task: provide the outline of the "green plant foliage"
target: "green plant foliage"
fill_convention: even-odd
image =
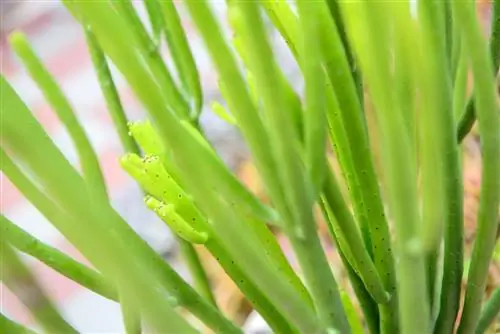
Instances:
[[[119,164],[142,189],[146,199],[137,203],[154,211],[176,238],[193,283],[189,285],[129,227],[110,204],[98,160],[85,132],[63,93],[21,32],[9,36],[14,50],[70,134],[76,148],[83,172],[71,166],[3,75],[0,80],[2,126],[0,159],[2,172],[37,209],[93,264],[94,270],[34,238],[4,216],[0,217],[0,244],[5,264],[0,271],[0,280],[20,298],[46,333],[72,333],[77,331],[58,312],[16,253],[26,253],[86,288],[120,304],[126,333],[141,333],[144,327],[158,333],[196,333],[200,322],[215,333],[242,333],[241,329],[221,311],[198,250],[208,251],[275,333],[406,333],[483,333],[500,311],[498,288],[484,301],[489,266],[499,250],[497,235],[500,192],[500,114],[495,83],[499,63],[500,1],[493,0],[492,32],[487,46],[470,1],[418,1],[376,1],[297,0],[225,1],[230,37],[229,41],[208,0],[187,0],[181,4],[170,0],[144,0],[148,23],[141,20],[131,0],[103,1],[62,0],[66,8],[82,26],[105,102],[125,152]],[[187,12],[206,48],[217,77],[223,102],[211,101],[212,112],[241,132],[262,182],[266,203],[248,189],[221,160],[198,121],[204,105],[203,88],[181,14]],[[460,166],[460,143],[477,117],[482,154],[481,190],[476,237],[471,258],[464,256],[462,170]],[[296,91],[284,72],[270,42],[266,22],[279,32],[298,66],[303,81],[302,92]],[[148,114],[144,120],[129,123],[109,69],[110,62],[118,69]],[[316,225],[323,220],[343,268],[332,268]],[[0,313],[1,333],[32,333]],[[297,266],[292,266],[277,239],[276,231],[289,241]],[[165,41],[174,64],[168,67],[159,48]],[[474,77],[474,92],[467,97],[467,72]],[[341,170],[336,173],[328,158],[331,152]],[[181,308],[199,321],[182,315]],[[465,304],[458,320],[461,299]]]

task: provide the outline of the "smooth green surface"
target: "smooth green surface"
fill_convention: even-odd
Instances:
[[[481,140],[482,158],[481,189],[479,210],[477,220],[478,224],[475,242],[473,248],[466,289],[464,306],[459,326],[458,333],[469,333],[474,331],[479,317],[489,266],[494,250],[498,225],[498,208],[500,204],[500,154],[500,125],[499,108],[494,78],[491,75],[493,67],[488,55],[487,46],[482,36],[481,29],[474,12],[473,7],[463,2],[453,2],[453,13],[462,24],[462,32],[464,47],[469,58],[475,84],[474,96]]]
[[[33,79],[67,130],[76,148],[85,179],[105,197],[107,196],[106,186],[97,156],[82,126],[68,100],[59,86],[31,47],[25,35],[19,32],[15,32],[9,36],[10,43],[17,56],[19,57]]]
[[[0,230],[4,235],[5,239],[14,247],[20,251],[29,255],[37,259],[61,274],[84,287],[89,289],[98,294],[113,300],[117,300],[116,290],[106,281],[104,277],[94,270],[72,259],[60,251],[43,243],[30,235],[8,219],[3,214],[0,218]],[[8,157],[2,154],[2,164],[5,164]],[[11,174],[7,171],[7,175]]]

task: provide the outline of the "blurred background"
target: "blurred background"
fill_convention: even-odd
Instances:
[[[91,62],[81,28],[57,0],[23,1],[0,0],[0,64],[2,73],[14,87],[68,159],[76,165],[77,157],[69,137],[33,82],[15,58],[7,43],[7,35],[14,30],[21,30],[27,35],[32,45],[69,98],[100,157],[101,164],[115,208],[144,239],[170,262],[189,280],[182,265],[178,260],[175,242],[165,225],[143,206],[140,190],[128,175],[119,168],[118,159],[123,153],[119,140],[106,109]],[[119,305],[82,288],[31,258],[24,256],[37,278],[68,320],[82,333],[123,333]],[[218,91],[216,72],[212,67],[203,46],[186,14],[181,10],[190,43],[200,72],[206,105],[201,122],[207,134],[225,161],[254,192],[262,193],[255,170],[249,161],[247,151],[235,129],[220,120],[208,110],[209,102],[216,100],[223,102]],[[70,254],[81,261],[87,262],[22,196],[2,173],[1,180],[1,207],[2,213],[39,239]],[[265,329],[255,315],[246,320],[251,308],[213,260],[203,253],[204,263],[211,278],[221,308],[240,324],[246,323],[247,332],[256,333]],[[468,244],[473,241],[480,179],[480,153],[477,135],[473,133],[465,140],[464,149],[466,153],[464,162],[466,195],[466,235]],[[6,316],[30,326],[32,320],[20,302],[4,287],[0,284],[0,308]],[[128,117],[132,120],[145,118],[145,113],[118,72],[111,68]],[[300,89],[300,73],[282,41],[274,30],[270,32],[281,65],[292,82]],[[490,7],[487,1],[478,1],[479,16],[487,34],[489,25]],[[336,275],[341,281],[344,274],[331,244],[326,243]],[[491,269],[490,287],[500,283],[499,261]],[[225,21],[225,3],[213,1],[214,11]],[[141,16],[145,17],[146,13],[141,1],[135,1],[135,5]],[[284,250],[289,253],[287,243],[283,241]],[[326,236],[326,228],[320,227],[320,231]]]

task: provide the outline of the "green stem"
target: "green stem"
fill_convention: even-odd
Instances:
[[[154,39],[154,43],[158,46],[160,44],[161,36],[164,29],[164,25],[165,23],[161,14],[161,9],[160,7],[161,1],[155,0],[144,0],[144,4],[148,14],[149,20],[151,24]]]
[[[219,160],[194,137],[192,132],[187,130],[165,106],[158,88],[141,59],[128,42],[131,33],[126,23],[103,2],[65,2],[65,6],[89,14],[87,18],[107,55],[111,58],[123,74],[157,125],[160,137],[175,159],[179,171],[182,175],[183,184],[209,218],[216,234],[221,236],[221,242],[235,260],[241,262],[245,273],[254,280],[255,284],[270,298],[291,323],[296,324],[298,328],[306,332],[314,331],[317,327],[313,311],[303,300],[292,285],[282,280],[282,274],[267,261],[264,251],[258,247],[258,239],[232,210],[230,205],[222,198],[232,198],[254,214],[259,211],[264,220],[269,220],[269,210],[242,186]],[[239,72],[221,35],[220,30],[205,2],[186,2],[196,24],[204,27],[199,30],[205,33],[204,39],[215,38],[216,46],[210,44],[211,52],[221,51],[225,57],[221,62],[216,62],[218,69],[225,68],[219,73],[229,70],[231,76]],[[198,316],[214,317],[214,312],[208,312],[205,306],[196,308],[197,303],[190,303],[190,310]],[[240,116],[254,118],[256,113],[251,109],[251,99],[247,96],[249,103],[239,110]],[[262,147],[268,147],[268,142],[261,135],[264,131],[256,131],[257,139],[262,142]],[[231,89],[241,89],[245,85],[237,80],[235,88],[232,81]]]
[[[354,81],[349,68],[349,64],[339,36],[335,28],[335,24],[325,8],[320,18],[324,25],[323,31],[329,32],[323,36],[325,64],[326,70],[336,97],[338,108],[331,108],[330,112],[339,114],[330,115],[330,119],[339,123],[339,127],[343,128],[342,134],[331,134],[338,149],[344,156],[340,159],[343,166],[355,211],[367,248],[371,245],[376,268],[383,281],[385,289],[392,297],[389,304],[380,305],[381,327],[397,331],[398,325],[398,319],[393,309],[397,309],[396,282],[390,235],[379,188],[371,155],[369,140],[363,120],[362,106],[359,100]],[[343,133],[347,137],[339,140]],[[340,7],[344,5],[339,1]]]
[[[2,256],[2,269],[0,272],[0,279],[21,301],[30,311],[35,318],[46,331],[50,333],[77,333],[77,331],[68,323],[62,317],[51,302],[40,288],[29,270],[19,258],[9,243],[7,243],[3,236],[0,236],[0,249]]]
[[[482,150],[482,172],[481,189],[476,240],[473,248],[466,290],[464,306],[460,323],[458,333],[471,333],[477,325],[487,277],[489,265],[492,257],[496,239],[498,210],[500,199],[500,173],[500,126],[499,111],[495,82],[491,75],[492,71],[492,65],[487,52],[487,46],[483,39],[480,27],[475,16],[473,6],[460,1],[453,3],[454,14],[461,23],[464,48],[467,51],[473,74],[475,89],[474,93],[480,133]],[[498,6],[499,0],[494,4]]]
[[[209,240],[205,245],[227,274],[238,287],[255,309],[264,319],[275,333],[295,333],[296,329],[286,320],[282,314],[263,292],[244,271],[241,270],[240,267],[219,242],[215,240]]]
[[[113,79],[105,56],[97,40],[89,27],[85,27],[85,32],[87,43],[89,50],[102,92],[106,101],[108,109],[122,144],[126,152],[139,153],[139,148],[133,138],[128,133],[127,119],[116,87]]]
[[[360,102],[362,110],[364,107],[364,91],[363,86],[362,77],[351,49],[347,36],[340,9],[338,4],[338,0],[326,0],[332,17],[335,24],[348,60],[349,65],[355,86],[357,87],[358,98]],[[363,121],[367,121],[363,115]]]
[[[455,141],[454,117],[452,107],[452,86],[446,36],[447,27],[445,17],[447,3],[442,2],[421,2],[419,6],[419,11],[421,34],[414,34],[418,49],[410,43],[401,56],[411,59],[416,49],[422,50],[421,60],[412,63],[412,71],[422,99],[419,124],[420,128],[419,139],[422,195],[423,199],[421,238],[426,253],[430,308],[434,308],[435,285],[438,259],[441,247],[444,224],[444,275],[442,281],[440,301],[440,313],[437,320],[436,330],[445,333],[452,331],[454,322],[459,309],[461,280],[463,268],[463,190],[458,148]],[[399,23],[398,31],[403,32],[408,31],[404,18]],[[413,38],[406,36],[401,39],[403,43]],[[406,19],[411,20],[409,12]],[[430,52],[432,57],[424,56]]]
[[[376,334],[380,332],[379,325],[379,311],[377,305],[366,289],[365,285],[352,266],[352,260],[347,258],[352,256],[347,252],[349,249],[345,240],[340,233],[336,231],[337,224],[333,213],[327,203],[327,202],[323,195],[320,205],[323,215],[328,222],[327,225],[331,236],[335,243],[335,244],[347,273],[351,285],[360,304],[364,317],[366,323],[370,333]]]
[[[453,113],[455,117],[455,121],[458,123],[461,112],[467,107],[467,80],[468,64],[466,55],[464,50],[461,47],[458,63],[456,74],[454,82],[453,101]]]
[[[189,106],[176,86],[169,71],[162,58],[158,50],[158,46],[151,39],[136,12],[131,0],[120,0],[112,2],[119,12],[129,23],[134,34],[133,40],[128,42],[136,42],[141,54],[157,83],[161,88],[163,94],[163,103],[170,107],[177,116],[181,119],[189,119]]]
[[[101,274],[74,260],[58,250],[50,246],[43,243],[20,228],[2,215],[0,218],[0,231],[5,234],[5,239],[20,251],[32,256],[66,277],[88,289],[111,300],[117,300],[117,295],[115,290],[105,279]],[[9,158],[2,153],[1,159],[3,164],[2,169],[10,178],[14,173],[10,170],[16,166],[4,166],[12,163]]]
[[[177,238],[180,249],[181,254],[187,266],[192,278],[194,287],[198,292],[202,296],[209,302],[216,307],[217,305],[212,290],[210,286],[209,280],[203,267],[199,257],[193,245],[181,238]]]
[[[260,2],[267,15],[273,24],[279,31],[289,48],[292,54],[300,65],[298,49],[299,45],[300,31],[297,18],[287,2],[276,0],[271,1],[265,0],[261,0]]]
[[[133,299],[129,299],[126,293],[121,293],[119,300],[125,332],[127,334],[142,334],[142,327],[140,314],[134,305]]]
[[[409,139],[403,132],[405,128],[403,112],[404,104],[394,97],[391,88],[391,72],[389,63],[391,46],[389,42],[389,29],[391,21],[382,13],[390,13],[391,9],[384,3],[371,4],[350,2],[342,5],[349,27],[348,31],[357,52],[367,84],[370,86],[371,94],[380,128],[383,133],[382,140],[383,161],[387,180],[388,206],[396,226],[398,255],[398,287],[399,307],[401,323],[400,333],[425,333],[429,331],[428,323],[429,315],[423,253],[418,231],[418,221],[416,175],[416,167],[411,163],[413,159]],[[419,310],[417,315],[414,310]]]
[[[0,330],[2,333],[17,334],[35,334],[35,332],[24,326],[8,318],[1,313],[0,314]]]
[[[488,328],[494,321],[500,312],[500,288],[496,288],[493,292],[490,298],[486,303],[482,309],[481,313],[475,333],[480,334],[485,333]]]
[[[133,297],[145,320],[161,331],[193,332],[191,326],[172,309],[171,300],[165,296],[170,295],[214,330],[226,333],[239,333],[238,329],[225,318],[214,308],[203,300],[163,259],[150,248],[111,207],[107,201],[94,201],[84,181],[66,160],[7,82],[1,76],[2,110],[12,110],[16,112],[2,113],[4,124],[1,134],[2,144],[8,146],[23,164],[40,182],[49,197],[61,208],[71,214],[72,219],[58,221],[63,235],[83,253],[102,273]]]
[[[377,303],[382,304],[389,302],[390,296],[385,290],[371,258],[363,242],[353,218],[346,205],[334,176],[330,171],[328,171],[324,187],[324,198],[334,215],[340,232],[345,240],[349,248],[353,263],[350,264],[362,279],[368,292]]]
[[[321,325],[323,329],[336,329],[346,333],[350,331],[340,297],[336,282],[329,267],[315,229],[312,211],[312,202],[310,186],[305,182],[301,168],[297,145],[298,141],[294,134],[292,118],[282,111],[287,109],[287,102],[282,83],[278,80],[276,65],[273,60],[272,52],[267,42],[266,37],[256,4],[251,2],[238,3],[242,17],[242,37],[248,48],[249,61],[250,69],[255,77],[262,101],[271,140],[271,149],[275,152],[278,177],[283,184],[287,184],[289,191],[283,194],[286,207],[278,209],[282,216],[289,218],[290,230],[289,237],[303,272],[305,280],[311,294]]]
[[[189,95],[192,100],[192,110],[191,115],[192,119],[197,120],[201,112],[203,105],[203,95],[199,77],[198,71],[183,28],[181,24],[181,20],[172,0],[159,2],[162,10],[165,32],[165,36],[180,79],[183,86],[184,91]]]
[[[76,148],[85,178],[90,185],[99,190],[99,192],[107,198],[105,182],[99,164],[98,158],[84,130],[70,104],[61,89],[35,53],[24,34],[18,32],[12,34],[9,38],[13,49],[21,60],[35,82],[44,95],[66,128]]]
[[[492,71],[495,77],[497,75],[500,63],[500,0],[494,0],[493,3],[491,23],[491,34],[489,42],[491,60],[493,65]],[[458,143],[461,143],[462,141],[470,131],[475,123],[476,117],[475,104],[474,97],[471,97],[468,102],[466,107],[461,116],[457,126],[457,137]]]
[[[317,3],[306,3],[302,1],[297,2],[299,17],[299,21],[301,29],[301,45],[300,54],[305,85],[304,119],[305,131],[305,163],[310,175],[313,188],[313,200],[321,191],[321,187],[324,181],[327,167],[325,153],[325,147],[327,134],[325,125],[326,119],[325,79],[324,77],[320,49],[317,41],[320,37],[320,27],[319,23],[316,19],[320,8]]]

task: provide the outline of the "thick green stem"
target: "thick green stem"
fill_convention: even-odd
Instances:
[[[113,300],[117,300],[117,295],[115,290],[104,277],[94,270],[72,259],[58,250],[50,246],[43,243],[20,228],[2,215],[0,218],[0,230],[8,241],[17,249],[22,252],[32,256],[66,277],[88,289],[100,295]],[[2,169],[10,178],[17,173],[11,170],[16,166],[5,166],[12,163],[8,157],[2,153],[1,159],[3,164]]]
[[[26,36],[21,33],[15,33],[10,36],[10,42],[14,50],[25,66],[33,79],[46,98],[69,133],[71,138],[75,145],[83,172],[85,179],[103,195],[107,197],[105,182],[102,174],[97,156],[84,130],[65,95],[61,89],[30,46]]]
[[[116,87],[113,79],[105,56],[97,40],[89,27],[85,27],[85,33],[88,47],[98,79],[100,87],[104,97],[110,114],[122,144],[126,152],[139,153],[139,149],[135,141],[128,133],[127,119]]]
[[[2,269],[0,272],[0,279],[21,301],[30,311],[34,317],[47,332],[52,333],[77,333],[77,331],[61,316],[52,303],[40,288],[29,270],[19,258],[10,244],[5,240],[3,235],[0,235],[0,251],[2,255]]]
[[[481,313],[475,333],[480,334],[485,333],[488,328],[494,321],[500,312],[500,288],[496,288],[493,292],[489,299],[483,307]]]
[[[325,178],[327,166],[325,153],[327,148],[325,147],[327,134],[325,125],[326,119],[325,79],[323,73],[322,59],[319,46],[316,41],[320,39],[320,25],[317,19],[319,13],[320,7],[318,3],[308,3],[301,0],[297,2],[299,17],[299,21],[301,29],[300,40],[300,56],[305,85],[304,119],[305,133],[305,163],[309,173],[313,187],[313,201],[320,192]]]
[[[492,71],[492,65],[487,52],[487,46],[484,40],[472,6],[462,1],[453,2],[454,14],[461,23],[464,48],[468,55],[472,70],[475,86],[474,96],[479,124],[479,130],[481,139],[482,159],[482,172],[480,200],[476,238],[473,249],[468,277],[464,306],[459,326],[458,333],[469,333],[474,331],[477,325],[489,267],[495,245],[498,222],[498,210],[500,199],[500,173],[500,126],[499,109],[494,79],[491,75]],[[499,0],[494,4],[498,6]]]
[[[125,331],[126,334],[142,334],[142,329],[141,331],[142,326],[140,314],[137,309],[134,305],[135,304],[133,299],[131,299],[127,296],[125,290],[120,295],[119,301],[122,315],[122,319]]]

